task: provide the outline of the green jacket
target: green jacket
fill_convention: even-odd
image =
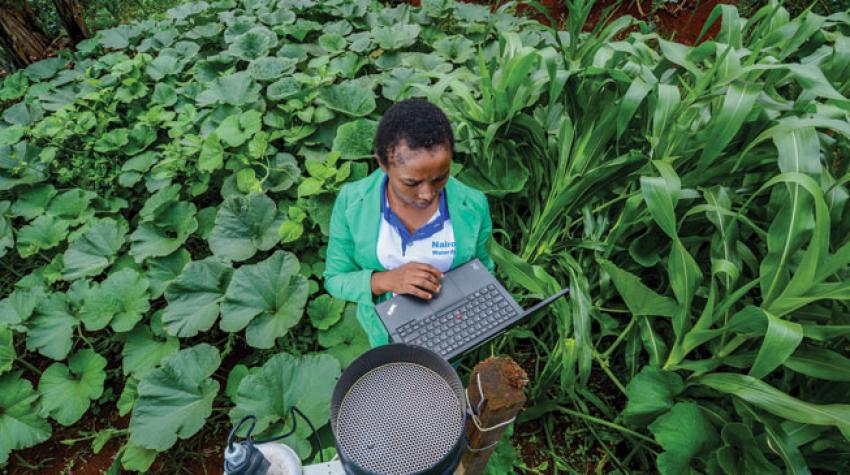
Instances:
[[[372,347],[388,343],[388,335],[374,310],[375,303],[385,300],[389,293],[373,298],[371,290],[371,275],[373,271],[385,271],[378,258],[376,250],[381,217],[381,187],[385,173],[379,169],[366,178],[344,185],[336,199],[332,214],[324,275],[324,284],[328,293],[337,298],[358,303],[357,317],[368,337]],[[477,256],[489,269],[493,270],[493,262],[487,251],[487,244],[492,232],[492,226],[487,199],[484,194],[467,186],[451,176],[445,188],[447,204],[456,242],[452,269]]]

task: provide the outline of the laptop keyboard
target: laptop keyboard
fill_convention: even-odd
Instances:
[[[448,310],[433,314],[421,319],[412,321],[398,328],[398,333],[403,342],[428,348],[446,357],[459,348],[463,347],[476,340],[480,336],[488,334],[503,323],[516,316],[516,312],[506,298],[491,284],[471,294]]]

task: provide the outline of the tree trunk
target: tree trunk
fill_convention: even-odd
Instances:
[[[0,3],[0,43],[6,49],[14,64],[18,67],[24,67],[43,58],[46,53],[46,49],[50,43],[40,26],[28,3],[28,0],[18,0],[21,2],[16,6],[6,2]]]
[[[83,15],[81,6],[78,0],[53,0],[58,14],[73,45],[83,40],[91,37],[91,33],[86,24]]]

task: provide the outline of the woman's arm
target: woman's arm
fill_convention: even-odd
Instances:
[[[373,270],[369,269],[361,269],[354,261],[354,244],[353,237],[345,216],[347,205],[347,190],[343,187],[336,199],[332,213],[329,233],[330,235],[326,255],[324,277],[324,286],[328,293],[337,298],[354,302],[373,305],[371,279]]]

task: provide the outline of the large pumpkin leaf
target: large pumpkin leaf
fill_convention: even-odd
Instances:
[[[421,28],[419,25],[411,24],[403,24],[377,28],[372,31],[372,36],[374,40],[382,49],[389,50],[399,49],[413,45],[419,35]]]
[[[248,196],[236,196],[228,199],[221,206],[216,216],[215,223],[209,238],[210,248],[215,255],[224,259],[238,261],[249,259],[258,251],[266,251],[279,242],[278,228],[285,218],[283,214],[279,212],[272,199],[264,194],[255,193]]]
[[[671,474],[688,474],[691,459],[703,452],[707,455],[718,443],[718,436],[716,430],[702,413],[700,407],[695,403],[678,403],[667,413],[661,416],[648,427],[664,450],[657,462],[659,472],[664,475]]]
[[[31,184],[44,181],[46,177],[46,164],[39,159],[42,149],[24,140],[12,146],[0,146],[0,191],[5,191],[19,185]]]
[[[161,188],[148,197],[138,214],[142,221],[152,221],[156,220],[158,215],[180,200],[181,185],[175,183]]]
[[[140,321],[150,308],[148,289],[150,283],[136,271],[131,268],[126,268],[111,274],[100,284],[91,289],[83,306],[81,314],[86,327],[90,331],[100,330],[110,324],[115,332],[128,332]]]
[[[267,98],[273,101],[279,101],[299,95],[302,90],[302,85],[295,79],[291,77],[285,77],[269,85],[267,89]]]
[[[44,287],[38,286],[33,288],[23,288],[17,289],[11,292],[8,297],[0,301],[0,323],[4,324],[10,327],[16,327],[25,322],[29,319],[36,307],[45,297]]]
[[[222,167],[224,162],[224,149],[218,136],[216,133],[210,133],[204,141],[198,160],[198,167],[200,171],[212,172]]]
[[[53,293],[39,303],[27,323],[27,339],[26,346],[28,350],[35,350],[47,357],[57,360],[64,360],[70,351],[73,343],[72,339],[75,329],[81,324],[80,309],[89,291],[88,281],[80,280],[73,284],[67,293]]]
[[[121,26],[114,28],[99,31],[98,36],[102,45],[106,48],[115,49],[126,49],[130,44],[131,40],[136,39],[141,32],[137,25],[121,25]]]
[[[189,263],[175,280],[169,284],[165,291],[165,296],[168,304],[163,315],[163,325],[171,335],[182,337],[192,337],[211,328],[219,314],[219,307],[233,273],[233,269],[213,256],[203,260]]]
[[[6,214],[10,207],[10,203],[7,201],[0,201],[0,258],[4,257],[8,250],[10,248],[14,246],[14,238],[12,226]]]
[[[155,336],[147,325],[139,325],[127,335],[122,353],[123,359],[123,371],[124,375],[137,374],[142,374],[158,365],[164,359],[177,352],[180,346],[176,337],[166,336],[163,340]]]
[[[68,222],[73,226],[90,220],[95,213],[94,207],[90,206],[93,199],[97,197],[95,193],[77,188],[60,193],[51,200],[50,205],[46,211],[49,214]]]
[[[185,62],[176,57],[169,54],[161,54],[149,64],[146,69],[146,73],[155,81],[162,81],[165,77],[178,74],[182,70],[185,65]]]
[[[130,441],[128,441],[124,448],[121,458],[121,467],[126,470],[147,473],[155,461],[157,455],[157,451],[144,448]]]
[[[60,70],[66,66],[68,62],[67,59],[59,57],[50,57],[31,64],[24,69],[24,73],[30,80],[39,81],[51,78]]]
[[[52,215],[42,215],[36,219],[30,224],[24,226],[17,232],[17,249],[20,256],[25,258],[37,253],[42,250],[50,249],[60,244],[66,237],[68,233],[69,223]]]
[[[343,83],[333,85],[322,90],[319,96],[320,100],[329,108],[347,115],[359,117],[365,116],[374,111],[376,107],[375,96],[374,92],[369,88],[364,86],[365,82],[361,81],[348,81]]]
[[[328,33],[322,35],[318,38],[318,42],[321,47],[330,52],[340,52],[346,49],[347,43],[346,39],[342,35],[334,33]]]
[[[137,390],[139,381],[136,376],[129,376],[127,379],[123,389],[116,404],[120,416],[122,417],[130,413],[136,400],[138,395]]]
[[[167,16],[176,20],[183,20],[197,15],[210,8],[210,4],[204,1],[199,1],[197,2],[189,2],[170,9],[166,12]],[[217,26],[216,24],[212,24]]]
[[[122,166],[122,172],[119,178],[119,185],[126,187],[131,187],[140,181],[145,173],[156,163],[159,158],[157,154],[149,151],[141,154],[126,161]]]
[[[5,109],[2,114],[2,119],[10,124],[25,127],[31,125],[43,117],[43,110],[39,107],[35,105],[29,105],[25,102],[20,102]],[[11,140],[6,143],[11,144],[17,143],[17,140]],[[19,130],[23,129],[17,128]]]
[[[307,279],[299,273],[300,267],[297,259],[293,254],[278,250],[269,258],[256,264],[243,266],[236,270],[228,287],[221,309],[222,316],[221,329],[230,332],[239,331],[247,326],[246,335],[248,344],[256,348],[273,348],[276,339],[284,335],[301,320],[308,295]]]
[[[57,194],[57,190],[51,185],[47,184],[38,184],[20,193],[11,208],[11,212],[15,216],[21,217],[27,220],[30,220],[43,214],[51,200]]]
[[[156,222],[144,222],[130,235],[131,243],[130,255],[139,263],[143,262],[146,258],[165,256],[171,254],[183,245],[190,234],[197,230],[198,222],[195,216],[196,208],[193,203],[180,202],[170,206],[159,215]]]
[[[157,131],[153,128],[145,124],[137,124],[131,131],[130,129],[128,144],[122,148],[122,151],[128,155],[136,155],[144,151],[157,140]]]
[[[112,130],[106,133],[97,140],[94,145],[94,149],[96,152],[105,153],[114,152],[120,150],[121,148],[129,143],[129,130],[125,128],[121,128]]]
[[[308,315],[313,326],[321,330],[325,330],[329,328],[339,321],[342,316],[343,311],[345,307],[345,301],[337,299],[326,294],[323,294],[318,297],[310,301],[307,311]]]
[[[16,352],[14,346],[13,333],[8,327],[3,324],[0,324],[0,375],[10,370],[16,358]]]
[[[464,63],[471,59],[475,53],[474,45],[472,41],[459,35],[443,37],[434,43],[434,49],[437,54],[455,63]]]
[[[330,62],[328,68],[329,73],[344,78],[354,78],[361,69],[369,63],[368,59],[353,52],[348,52],[340,56],[333,58]]]
[[[37,403],[38,395],[33,389],[30,382],[20,377],[20,372],[13,372],[0,377],[0,464],[6,463],[12,450],[22,449],[36,445],[50,438],[51,434],[51,427],[48,421],[40,417]]]
[[[301,175],[301,171],[294,156],[287,153],[278,153],[269,160],[268,169],[268,174],[262,184],[264,190],[275,192],[285,191],[292,187],[298,180]]]
[[[277,79],[284,75],[292,74],[298,62],[296,59],[279,57],[262,57],[252,61],[248,67],[248,71],[255,80],[262,81],[269,81]]]
[[[212,81],[208,89],[197,96],[197,101],[202,105],[207,105],[215,103],[220,103],[239,106],[255,102],[259,99],[259,95],[261,88],[251,77],[247,71],[241,71],[228,76],[220,77]]]
[[[321,346],[326,348],[326,352],[338,360],[342,368],[345,368],[359,356],[370,348],[368,337],[356,317],[356,305],[348,304],[345,309],[342,320],[326,330],[320,331],[318,341]]]
[[[160,367],[145,374],[138,386],[138,399],[133,408],[130,424],[130,441],[146,449],[164,451],[172,447],[178,438],[187,439],[199,431],[212,411],[212,402],[219,390],[219,383],[210,377],[219,366],[221,362],[218,350],[207,344],[200,344],[180,351],[165,359]]]
[[[228,117],[220,124],[215,133],[224,143],[231,147],[237,147],[243,144],[247,141],[262,128],[262,117],[260,113],[252,110],[244,113],[232,115]]]
[[[263,57],[267,55],[273,43],[269,35],[258,29],[254,29],[239,36],[230,46],[228,50],[229,54],[237,58],[248,61]]]
[[[365,119],[358,119],[346,123],[337,128],[336,135],[333,142],[333,150],[341,153],[342,158],[351,159],[367,158],[372,156],[373,152],[373,141],[377,128],[377,122]]]
[[[297,357],[284,353],[279,353],[268,360],[257,373],[248,374],[241,380],[236,396],[236,405],[230,412],[231,420],[236,421],[249,414],[257,416],[256,431],[261,432],[267,429],[271,423],[288,420],[291,407],[295,406],[308,417],[316,428],[323,426],[328,422],[330,411],[330,402],[334,387],[341,373],[339,363],[329,355],[315,354]],[[306,436],[310,435],[310,428],[299,420],[296,426],[298,435]]]
[[[424,85],[429,84],[428,78],[420,72],[409,68],[400,67],[392,70],[382,78],[381,82],[382,88],[382,95],[387,99],[393,101],[397,101],[406,97],[414,84]]]
[[[659,415],[669,410],[674,404],[674,398],[684,390],[684,384],[680,376],[674,372],[668,372],[654,366],[645,366],[629,383],[626,388],[627,404],[623,414],[627,421],[641,425],[646,425]]]
[[[150,283],[150,296],[152,300],[157,299],[162,296],[165,289],[169,283],[178,277],[186,265],[191,262],[191,256],[186,249],[181,248],[169,255],[161,257],[148,259],[146,277]]]
[[[51,417],[62,425],[67,426],[72,424],[79,420],[88,409],[91,400],[96,400],[101,396],[106,375],[104,370],[107,363],[106,359],[91,349],[84,349],[71,356],[68,366],[61,363],[54,363],[45,370],[40,379],[38,390],[41,396],[41,415]]]
[[[125,242],[125,235],[128,231],[126,222],[122,221],[117,222],[109,217],[96,222],[82,235],[73,241],[65,252],[63,258],[63,279],[70,281],[85,277],[99,274],[114,261],[115,256]]]

